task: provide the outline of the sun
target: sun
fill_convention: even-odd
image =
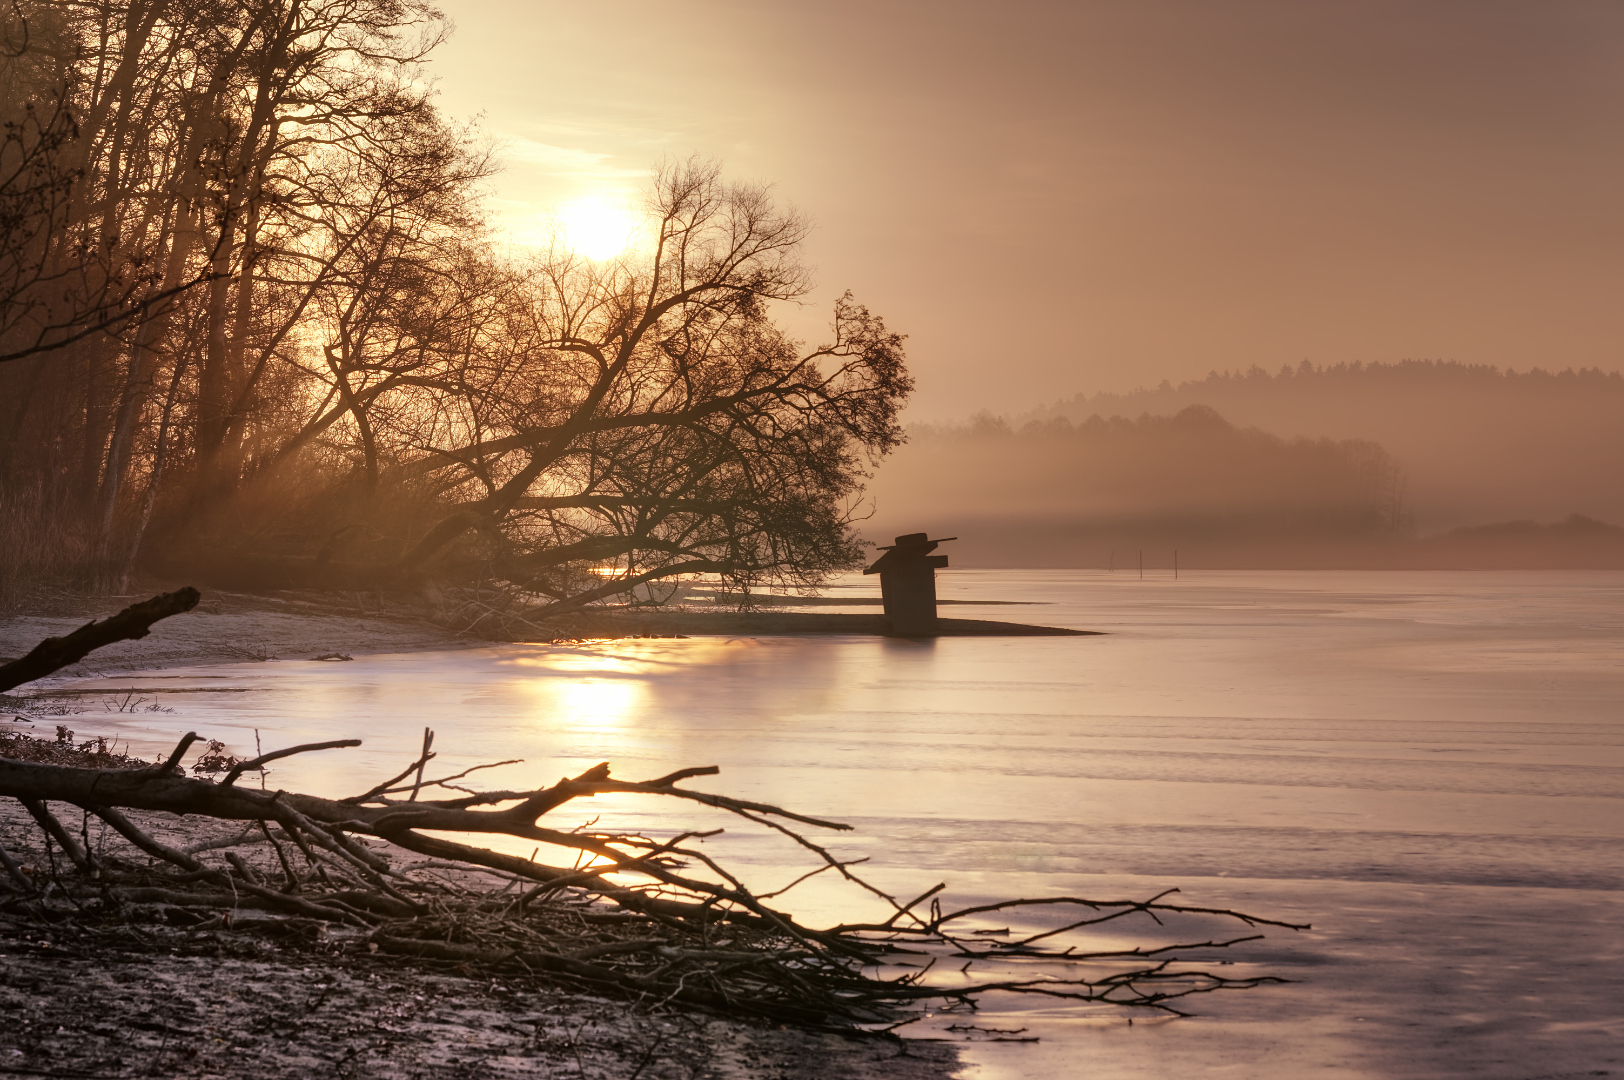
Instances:
[[[596,260],[611,259],[630,246],[638,221],[631,212],[601,196],[587,196],[565,205],[559,209],[558,216],[564,243],[577,254]]]

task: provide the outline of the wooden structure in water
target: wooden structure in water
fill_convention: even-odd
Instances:
[[[934,577],[935,568],[948,566],[948,556],[931,554],[939,544],[956,538],[928,539],[926,532],[897,536],[893,545],[881,549],[885,553],[864,571],[865,575],[879,573],[885,616],[890,623],[890,635],[904,637],[930,637],[938,634],[937,600]]]

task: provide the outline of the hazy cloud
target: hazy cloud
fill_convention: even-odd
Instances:
[[[499,154],[506,162],[518,162],[537,167],[547,176],[642,181],[651,171],[647,166],[631,168],[611,164],[614,154],[546,143],[522,136],[499,134]]]

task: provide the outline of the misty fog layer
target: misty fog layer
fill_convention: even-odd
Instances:
[[[963,426],[915,426],[910,443],[880,469],[871,490],[876,510],[865,533],[876,540],[919,529],[958,537],[955,566],[1135,566],[1144,550],[1152,566],[1169,567],[1178,549],[1186,566],[1233,567],[1539,568],[1624,566],[1624,504],[1624,377],[1599,371],[1510,373],[1453,363],[1407,362],[1213,375],[1202,381],[1120,395],[1077,396],[1016,423],[985,415]]]
[[[1401,464],[1408,479],[1407,502],[1421,533],[1516,519],[1555,521],[1576,513],[1610,522],[1624,522],[1624,375],[1596,370],[1520,373],[1452,362],[1406,361],[1401,363],[1287,368],[1272,374],[1256,367],[1244,373],[1212,373],[1204,379],[1121,394],[1081,395],[1040,411],[1035,417],[1082,421],[1093,415],[1171,415],[1194,404],[1212,407],[1232,423],[1288,436],[1373,440]]]
[[[1077,426],[1064,418],[1031,423],[1017,430],[991,417],[965,427],[921,428],[881,471],[871,489],[878,509],[869,534],[922,530],[963,537],[953,552],[978,565],[1106,565],[1111,547],[1159,546],[1345,543],[1387,537],[1404,527],[1402,470],[1380,446],[1364,440],[1288,439],[1231,424],[1212,409],[1194,405],[1171,417],[1091,417]]]

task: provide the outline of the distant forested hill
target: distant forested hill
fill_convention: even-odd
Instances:
[[[1092,416],[1173,415],[1195,404],[1210,407],[1238,426],[1253,426],[1285,436],[1372,440],[1387,450],[1408,473],[1408,503],[1422,532],[1508,519],[1558,520],[1575,513],[1610,521],[1624,520],[1624,375],[1597,370],[1509,372],[1486,366],[1434,361],[1407,361],[1399,363],[1316,367],[1307,363],[1273,373],[1256,368],[1244,373],[1213,373],[1204,379],[1121,394],[1081,395],[1039,411],[1027,419],[1065,418],[1078,423]]]
[[[1406,534],[1402,469],[1380,446],[1368,440],[1291,439],[1235,426],[1210,408],[1191,405],[1172,417],[1091,417],[1078,425],[1060,417],[1015,427],[990,417],[965,426],[911,428],[911,440],[882,467],[870,489],[878,510],[865,531],[872,539],[921,530],[963,538],[951,548],[958,566],[1106,566],[1110,559],[1131,560],[1136,549],[1149,546],[1165,562],[1174,548],[1200,552],[1206,564],[1274,565],[1289,551],[1389,543]]]

